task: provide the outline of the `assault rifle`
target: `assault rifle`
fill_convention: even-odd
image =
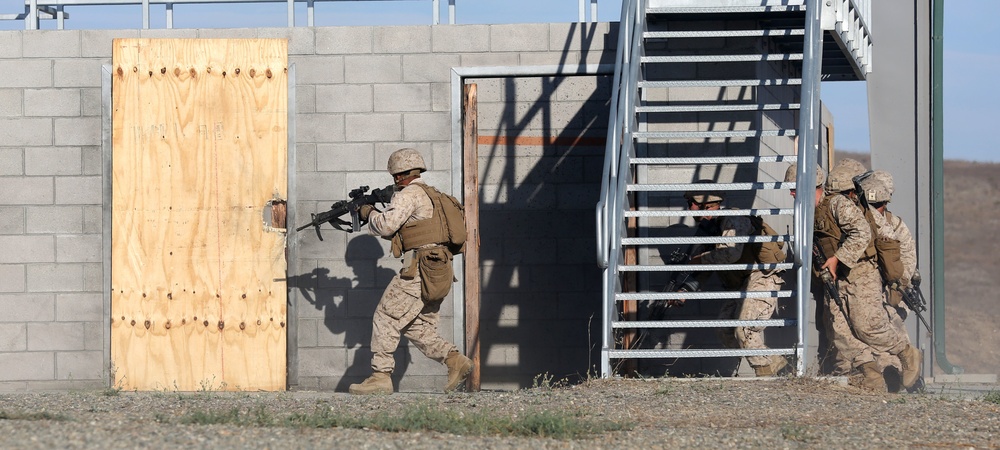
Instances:
[[[824,288],[828,296],[837,303],[838,306],[842,306],[838,288],[832,275],[828,268],[821,268],[827,259],[818,244],[814,242],[813,245],[813,263],[824,285]]]
[[[334,203],[329,211],[311,214],[311,222],[295,229],[300,231],[311,226],[315,227],[318,238],[323,240],[319,227],[324,223],[329,223],[336,229],[350,233],[359,231],[361,226],[368,221],[362,223],[359,212],[362,206],[380,203],[386,204],[390,202],[394,192],[393,185],[380,189],[376,189],[368,193],[369,187],[364,185],[352,190],[349,195],[352,200],[341,200]],[[350,221],[345,220],[340,217],[349,213],[351,217]]]
[[[923,323],[929,334],[932,334],[932,329],[925,318],[921,313],[927,309],[927,302],[920,289],[921,278],[918,272],[915,272],[911,280],[911,286],[900,286],[897,288],[902,295],[902,300],[910,310],[914,312],[918,319]]]
[[[673,293],[676,292],[695,292],[699,290],[700,286],[699,282],[694,276],[692,271],[683,271],[675,274],[663,289],[663,292]],[[678,299],[670,299],[665,302],[658,302],[653,305],[650,310],[650,314],[651,318],[658,320],[663,318],[666,314],[666,309],[673,307],[682,307],[685,301]],[[668,262],[670,264],[680,264],[690,260],[690,255],[678,249],[671,253]]]

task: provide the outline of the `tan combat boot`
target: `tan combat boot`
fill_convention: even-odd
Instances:
[[[863,377],[860,383],[860,387],[867,390],[878,392],[887,392],[887,386],[883,374],[877,368],[876,363],[872,361],[862,364],[859,369]]]
[[[898,354],[902,368],[902,385],[907,389],[911,388],[916,384],[920,377],[922,358],[922,353],[912,345],[908,345],[907,348]]]
[[[455,390],[465,379],[472,370],[473,366],[472,360],[456,351],[451,351],[443,362],[448,368],[448,382],[444,389],[446,393]]]
[[[356,395],[385,394],[393,394],[393,385],[389,373],[381,372],[376,372],[359,384],[351,384],[349,387],[349,393]]]
[[[760,377],[769,377],[778,375],[788,366],[788,362],[786,358],[780,355],[772,355],[770,358],[770,364],[763,366],[754,366],[755,376]]]

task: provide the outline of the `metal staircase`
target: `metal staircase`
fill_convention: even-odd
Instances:
[[[815,165],[819,152],[819,79],[862,79],[870,69],[870,42],[857,8],[858,1],[841,0],[814,11],[806,8],[814,1],[718,0],[626,0],[623,5],[602,196],[597,208],[599,264],[605,269],[602,376],[632,372],[656,376],[655,367],[670,366],[669,374],[736,374],[731,367],[738,357],[786,354],[795,358],[799,376],[805,368],[805,304],[809,287],[807,243],[794,237],[812,235],[812,202],[795,201],[788,191],[797,185],[781,182],[788,163],[798,164],[799,184],[810,187],[815,174],[803,169]],[[691,190],[713,190],[726,192],[725,208],[715,216],[760,216],[780,233],[776,236],[697,236],[694,217],[704,213],[688,210],[682,193]],[[782,241],[793,256],[782,264],[694,265],[671,261],[672,250],[686,253],[696,244],[753,243],[767,240]],[[698,292],[663,292],[664,285],[680,272],[749,270],[784,270],[785,285],[778,291],[729,291],[711,283]],[[726,349],[710,331],[741,326],[776,327],[780,345],[768,338],[769,350]],[[778,297],[779,309],[774,319],[754,321],[720,320],[716,318],[724,300]],[[666,301],[686,299],[685,307],[667,309],[667,315],[652,314]],[[825,57],[823,45],[831,46]]]

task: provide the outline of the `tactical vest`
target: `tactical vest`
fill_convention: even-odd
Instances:
[[[431,218],[407,223],[394,235],[392,242],[392,250],[395,257],[400,257],[404,252],[431,244],[446,245],[452,254],[463,253],[466,236],[463,207],[452,197],[439,191],[435,188],[424,184],[412,184],[421,187],[426,195],[430,198],[433,206],[433,214]]]
[[[829,258],[835,255],[837,251],[843,243],[843,234],[834,217],[832,209],[830,205],[830,199],[835,195],[843,195],[841,194],[829,194],[823,198],[815,210],[814,227],[814,233],[815,241],[825,258]],[[874,239],[870,239],[863,255],[861,259],[871,258],[877,255]]]
[[[904,272],[904,266],[901,257],[901,250],[900,241],[896,239],[878,236],[878,226],[873,215],[871,208],[865,208],[865,214],[872,230],[877,257],[878,265],[884,282],[888,285],[901,282]],[[891,221],[892,217],[887,211],[886,216],[887,226],[891,226]]]
[[[768,241],[744,244],[741,256],[732,264],[774,264],[783,263],[786,258],[783,242]],[[741,270],[737,271],[726,271],[718,272],[724,285],[731,289],[739,287],[750,273],[750,270]],[[759,216],[750,216],[749,219],[753,228],[750,236],[777,236],[776,232]],[[703,229],[707,234],[717,236],[722,235],[717,219]]]

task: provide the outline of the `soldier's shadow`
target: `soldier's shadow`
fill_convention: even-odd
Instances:
[[[330,351],[344,351],[350,361],[334,387],[335,391],[347,391],[350,384],[359,382],[370,376],[372,352],[370,348],[373,316],[383,292],[395,274],[394,270],[378,266],[379,261],[385,253],[377,238],[369,235],[362,235],[349,240],[344,257],[345,264],[353,271],[353,278],[330,276],[331,270],[324,267],[318,267],[311,272],[289,279],[289,285],[299,289],[302,296],[317,310],[323,311],[323,323],[330,333],[318,337],[317,347],[333,347]],[[395,387],[405,374],[411,360],[408,342],[404,336],[394,354],[396,365],[392,375]]]

